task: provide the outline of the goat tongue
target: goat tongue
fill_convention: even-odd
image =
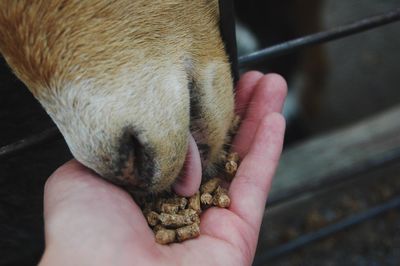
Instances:
[[[173,186],[174,191],[178,194],[186,197],[191,196],[197,192],[200,186],[201,181],[202,171],[200,156],[198,148],[196,142],[191,134],[189,137],[189,146],[186,158],[181,175]]]

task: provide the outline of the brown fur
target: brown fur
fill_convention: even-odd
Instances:
[[[204,172],[211,174],[226,141],[233,115],[233,97],[230,70],[218,29],[218,1],[204,0],[193,1],[179,0],[159,0],[155,1],[137,0],[84,0],[1,0],[0,5],[0,51],[17,76],[22,80],[41,103],[60,129],[75,157],[107,179],[130,188],[156,192],[168,188],[180,173],[187,151],[189,130],[191,130],[199,147],[206,147],[203,151]],[[146,152],[139,154],[133,148],[139,148]],[[143,176],[139,176],[138,167]]]

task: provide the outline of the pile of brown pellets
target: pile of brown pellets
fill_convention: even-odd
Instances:
[[[229,208],[230,203],[230,199],[228,195],[228,191],[223,187],[223,182],[226,180],[230,181],[234,176],[238,167],[239,157],[237,153],[231,153],[226,156],[225,171],[226,172],[224,178],[213,178],[203,183],[197,193],[191,197],[187,198],[172,194],[147,201],[142,204],[142,210],[146,218],[149,225],[155,234],[156,243],[167,245],[165,244],[180,242],[200,236],[200,216],[201,212],[211,207]]]

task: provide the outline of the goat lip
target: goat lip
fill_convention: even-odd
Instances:
[[[200,186],[202,174],[202,170],[200,156],[198,148],[196,142],[191,134],[189,137],[189,145],[188,150],[182,172],[180,176],[173,186],[174,191],[178,194],[182,196],[186,196],[186,197],[194,195],[198,190]]]

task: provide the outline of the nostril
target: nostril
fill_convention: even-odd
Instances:
[[[139,165],[142,165],[143,161],[141,151],[143,147],[142,145],[136,137],[132,135],[129,136],[130,144],[128,147],[133,153],[133,162],[135,166],[136,164],[136,168],[139,168]]]
[[[119,154],[120,162],[118,167],[118,171],[123,179],[133,185],[141,187],[146,187],[150,185],[152,181],[152,177],[154,176],[154,153],[149,145],[140,141],[139,134],[131,129],[129,129],[124,131],[121,141]]]

